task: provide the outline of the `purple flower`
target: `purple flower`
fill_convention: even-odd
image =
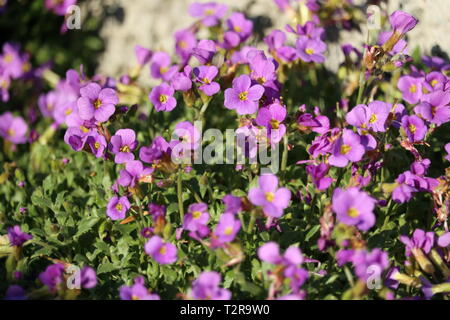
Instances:
[[[171,264],[177,261],[177,249],[174,245],[170,243],[166,243],[158,236],[153,236],[145,245],[145,253],[150,256],[156,261],[160,264]]]
[[[431,72],[425,76],[425,81],[423,84],[426,89],[430,92],[437,90],[443,90],[447,82],[447,78],[443,73],[436,71],[432,71],[434,72]]]
[[[174,91],[173,87],[165,83],[160,85],[153,88],[149,95],[149,98],[152,103],[157,111],[167,111],[165,112],[172,111],[176,107],[177,103],[176,99],[173,97]]]
[[[397,84],[398,89],[402,92],[403,98],[405,101],[411,104],[416,104],[422,97],[423,93],[422,86],[423,82],[423,78],[418,78],[410,76],[401,76]]]
[[[191,89],[192,85],[191,77],[192,69],[189,65],[186,65],[183,71],[184,72],[177,72],[172,78],[170,84],[173,88],[173,89],[183,91],[187,91]],[[157,103],[161,103],[161,101],[159,101],[159,95],[156,100]]]
[[[413,193],[418,191],[418,189],[413,185],[415,184],[414,179],[415,176],[409,171],[405,171],[404,173],[400,174],[396,180],[397,186],[393,191],[392,196],[393,200],[397,202],[402,203],[409,201],[412,197]]]
[[[160,297],[156,294],[151,294],[145,286],[145,281],[143,276],[140,276],[134,279],[134,284],[128,287],[124,285],[120,287],[120,296],[121,300],[160,300]]]
[[[149,62],[151,60],[153,53],[152,51],[146,48],[139,45],[136,45],[134,51],[135,49],[135,55],[139,65],[142,67],[143,66]]]
[[[357,162],[361,160],[365,152],[365,148],[361,143],[361,139],[359,135],[348,129],[343,129],[343,132],[340,138],[335,142],[332,150],[332,154],[329,158],[329,163],[334,166],[339,167],[344,167],[350,162]]]
[[[355,273],[361,280],[366,281],[371,277],[377,276],[381,278],[383,271],[389,267],[389,261],[387,252],[382,251],[378,248],[376,248],[371,251],[361,250],[356,250],[351,256],[351,261],[355,269]]]
[[[196,78],[195,80],[200,84],[199,88],[206,96],[211,96],[215,94],[220,91],[220,85],[212,80],[217,76],[218,72],[217,67],[213,66],[200,66],[193,69],[193,73]]]
[[[69,7],[76,4],[76,0],[45,0],[45,7],[57,15],[61,16],[65,16]]]
[[[226,5],[220,4],[213,2],[208,2],[204,3],[194,2],[189,7],[189,13],[192,17],[201,19],[204,26],[209,27],[216,26],[221,18],[226,14],[227,9],[228,9]]]
[[[291,196],[291,192],[286,188],[278,188],[278,179],[275,175],[271,174],[264,174],[259,177],[259,187],[254,188],[250,189],[248,197],[251,203],[258,206],[261,206],[265,214],[268,216],[276,218],[280,218],[283,214],[283,210],[287,208],[289,204]]]
[[[119,129],[111,139],[109,149],[115,156],[115,163],[122,164],[120,163],[125,163],[129,161],[134,160],[134,156],[133,151],[137,148],[137,143],[135,133],[132,129]]]
[[[243,42],[252,34],[253,28],[253,23],[249,20],[245,18],[245,15],[239,12],[233,12],[230,17],[226,22],[229,29],[231,31],[235,32],[239,37],[241,42]]]
[[[175,33],[176,49],[176,53],[181,59],[184,62],[188,61],[191,55],[193,50],[196,46],[197,44],[197,40],[195,36],[190,30],[186,29],[187,30],[181,30]]]
[[[400,240],[405,246],[405,255],[408,257],[414,254],[414,250],[420,249],[427,254],[430,252],[434,244],[434,232],[426,232],[420,229],[416,229],[413,234],[412,238],[408,238],[407,236],[400,236]]]
[[[320,165],[310,165],[306,166],[306,171],[311,177],[314,184],[319,191],[327,190],[329,186],[330,186],[333,181],[334,180],[330,177],[326,176],[328,172],[329,168],[326,164],[322,163],[318,164]]]
[[[170,146],[168,142],[162,137],[158,136],[154,138],[154,139],[151,146],[145,147],[141,147],[139,153],[139,157],[143,162],[148,163],[153,163],[157,160],[160,160],[163,156],[165,154],[170,154]]]
[[[95,270],[92,267],[86,266],[80,271],[80,275],[81,287],[84,288],[89,289],[94,288],[97,284],[97,278]]]
[[[333,210],[336,214],[338,219],[343,223],[349,225],[354,225],[363,231],[369,230],[375,223],[375,216],[373,212],[375,206],[376,200],[368,195],[365,191],[360,191],[357,187],[352,187],[345,190],[338,188],[333,191],[332,206]]]
[[[25,72],[28,72],[30,68],[29,57],[25,54],[21,54],[19,45],[10,43],[5,43],[3,46],[3,53],[0,57],[0,73],[8,78],[17,79],[23,76]]]
[[[294,246],[290,246],[285,252],[283,256],[280,253],[279,245],[274,242],[268,242],[263,245],[259,247],[257,252],[259,259],[265,262],[276,265],[282,265],[289,266],[293,265],[296,266],[302,264],[305,260],[303,255],[300,249]]]
[[[289,32],[293,33],[298,36],[302,37],[306,37],[308,39],[315,39],[319,40],[322,39],[323,35],[324,35],[325,29],[321,27],[318,27],[315,22],[311,21],[307,21],[304,25],[304,26],[297,24],[295,29],[290,25],[286,25],[285,29]]]
[[[262,96],[264,92],[264,87],[257,84],[252,86],[250,77],[244,74],[238,77],[233,80],[233,87],[225,90],[225,99],[224,104],[226,108],[231,109],[235,109],[239,115],[252,114],[256,112],[259,104],[259,100]]]
[[[107,207],[107,215],[113,220],[120,220],[125,218],[126,214],[129,208],[130,210],[131,205],[126,196],[121,196],[120,198],[117,196],[113,196],[109,201]]]
[[[449,161],[450,161],[450,143],[448,143],[445,145],[445,149],[447,153],[447,155],[445,157],[446,160]]]
[[[144,168],[142,162],[138,160],[126,161],[125,168],[120,171],[119,179],[117,181],[121,186],[128,187],[134,187],[138,183],[140,179],[144,177],[152,174],[154,170],[153,168]]]
[[[82,150],[88,137],[93,131],[83,126],[79,127],[69,127],[66,131],[66,132],[64,136],[64,140],[66,144],[70,145],[73,150],[78,151]]]
[[[221,280],[221,275],[214,271],[203,271],[199,276],[192,284],[192,288],[189,293],[190,297],[195,300],[231,300],[231,293],[229,290],[225,289],[219,287]]]
[[[15,226],[8,228],[8,235],[11,247],[12,246],[22,246],[23,243],[33,238],[32,237],[31,235],[22,231],[19,225],[15,225]]]
[[[272,143],[278,143],[286,133],[286,126],[281,123],[286,117],[287,113],[286,108],[278,103],[274,103],[266,107],[263,107],[258,110],[258,114],[255,120],[256,124],[266,127],[271,138]]]
[[[115,106],[119,101],[115,90],[110,88],[102,88],[99,84],[92,82],[80,89],[81,96],[77,102],[79,116],[84,120],[88,120],[94,119],[99,122],[106,122],[115,113]]]
[[[436,91],[426,94],[422,97],[421,103],[414,108],[414,112],[418,115],[432,123],[439,125],[441,125],[450,121],[450,91],[436,90]]]
[[[394,32],[403,35],[414,28],[417,25],[418,21],[416,18],[405,12],[398,10],[397,10],[390,15],[389,20],[391,25],[394,30]]]
[[[242,211],[242,201],[240,197],[237,197],[230,194],[228,194],[223,197],[222,201],[224,202],[225,206],[225,212],[223,213],[229,213],[236,214]]]
[[[153,217],[154,218],[160,217],[164,217],[166,213],[166,207],[163,205],[159,205],[152,203],[151,202],[148,206],[148,210],[149,212]]]
[[[188,212],[185,216],[183,223],[183,229],[185,229],[194,232],[199,232],[204,235],[207,228],[206,226],[209,220],[210,216],[208,212],[208,206],[204,203],[197,203],[189,205]]]
[[[197,47],[193,49],[193,56],[198,59],[198,60],[202,65],[207,63],[211,61],[217,51],[216,44],[213,40],[205,39],[201,39],[198,43]]]
[[[326,44],[319,39],[310,39],[304,36],[300,36],[296,43],[296,47],[298,55],[303,62],[310,62],[323,63],[325,60],[325,56],[322,54],[327,50]]]
[[[86,138],[86,142],[87,144],[90,148],[92,153],[98,158],[102,157],[104,153],[105,148],[107,147],[107,143],[105,137],[101,135],[94,131]]]
[[[392,55],[400,54],[408,54],[407,43],[404,39],[400,39],[394,46],[390,52],[388,52]],[[388,31],[386,32],[381,32],[379,35],[378,41],[378,45],[382,46],[392,37],[393,33],[392,31]]]
[[[213,236],[214,242],[218,242],[213,246],[217,246],[224,243],[231,242],[234,240],[241,227],[241,222],[235,218],[234,214],[230,213],[225,213],[221,215],[218,225],[214,231]]]
[[[4,300],[27,300],[26,292],[25,291],[21,286],[17,285],[10,285],[7,290],[5,296]]]
[[[386,121],[389,115],[391,107],[390,105],[384,102],[380,101],[372,101],[368,106],[364,105],[358,105],[354,108],[347,114],[346,119],[348,123],[362,129],[370,129],[376,132],[386,132]]]
[[[450,244],[450,232],[446,232],[438,238],[437,243],[440,247],[444,247],[444,248],[449,246]]]
[[[174,129],[173,134],[173,140],[176,145],[178,150],[193,150],[197,149],[200,145],[201,141],[201,135],[198,129],[191,122],[187,121],[182,121],[177,124]]]
[[[152,57],[150,66],[151,76],[156,79],[161,79],[164,81],[170,81],[177,71],[177,65],[171,65],[171,60],[169,54],[165,52],[155,52]]]
[[[28,131],[28,127],[25,121],[20,117],[14,117],[12,113],[6,112],[0,116],[0,136],[5,139],[15,144],[21,144],[26,142],[27,140],[26,132]]]
[[[62,283],[64,280],[63,276],[64,272],[64,266],[61,264],[55,264],[48,266],[45,270],[45,271],[39,274],[39,280],[45,285],[52,291],[56,288],[58,284]]]
[[[423,121],[423,120],[418,117],[414,115],[410,116],[404,116],[401,121],[403,130],[404,130],[406,134],[409,141],[412,142],[416,142],[420,141],[424,139],[427,132],[427,127]]]

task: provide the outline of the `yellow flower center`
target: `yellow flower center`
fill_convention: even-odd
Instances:
[[[259,79],[257,80],[259,84],[265,84],[267,80],[265,77],[259,77],[261,78],[257,78]]]
[[[182,49],[186,49],[187,47],[187,43],[184,41],[180,41],[179,43],[179,47]]]
[[[249,92],[245,91],[238,94],[240,95],[238,96],[241,101],[246,101],[247,99],[248,93]]]
[[[202,81],[207,84],[210,84],[212,82],[207,78],[203,78]]]
[[[234,31],[239,33],[240,32],[243,30],[238,26],[234,26]]]
[[[204,14],[207,16],[213,15],[214,14],[214,10],[212,9],[208,9],[204,11]]]
[[[198,211],[194,211],[193,214],[192,213],[194,219],[199,219],[202,214],[202,212]]]
[[[73,111],[72,108],[67,108],[69,109],[66,109],[64,113],[66,114],[64,115],[70,115],[72,112]]]
[[[431,86],[434,87],[438,84],[438,82],[436,79],[431,81]]]
[[[306,48],[305,51],[308,55],[310,55],[314,54],[314,49],[310,48]]]
[[[99,142],[95,142],[94,144],[94,148],[97,149],[101,148],[100,147],[100,143]]]
[[[165,74],[169,69],[166,67],[160,67],[160,69],[159,70],[161,74]]]
[[[94,102],[94,107],[95,109],[99,109],[102,103],[100,99],[96,99]]]
[[[227,235],[231,235],[233,231],[233,228],[231,227],[227,227],[226,229],[225,227],[224,234]]]
[[[348,215],[353,218],[355,218],[359,216],[359,211],[355,208],[353,207],[348,210]]]
[[[415,125],[411,124],[409,124],[408,128],[410,132],[414,134],[416,132],[416,128]]]
[[[0,80],[0,87],[5,88],[5,90],[8,86],[8,84],[6,80],[2,80],[1,82]]]
[[[121,152],[123,152],[127,153],[131,151],[129,146],[125,145],[126,146],[122,146],[120,149]]]
[[[377,116],[376,114],[372,114],[369,120],[369,123],[375,123],[377,120]]]
[[[163,246],[159,249],[159,253],[162,255],[165,255],[167,251],[166,247],[164,246]]]
[[[118,203],[116,206],[116,210],[118,211],[122,211],[123,207],[121,203]]]
[[[414,85],[411,85],[409,89],[410,93],[416,93],[417,91],[417,86],[413,84]]]
[[[80,130],[84,132],[85,133],[89,132],[89,129],[84,126],[80,126]]]
[[[275,197],[274,193],[270,192],[266,192],[265,195],[266,200],[270,202],[272,202],[273,201]]]
[[[7,54],[3,57],[3,59],[5,63],[9,63],[12,62],[13,58],[12,54],[9,53]]]
[[[343,144],[340,149],[340,153],[344,155],[349,153],[351,149],[351,146],[349,145]]]
[[[280,124],[280,122],[274,119],[273,118],[270,122],[272,128],[274,129],[278,129]]]
[[[162,103],[166,103],[168,99],[166,95],[163,94],[159,96],[159,101]]]
[[[7,132],[8,136],[12,136],[11,137],[15,135],[15,133],[13,129],[11,127]]]
[[[132,295],[131,299],[134,300],[140,300],[140,298],[136,295]]]
[[[30,63],[26,62],[28,63],[24,63],[22,66],[22,71],[24,72],[28,72],[31,68],[31,67]]]

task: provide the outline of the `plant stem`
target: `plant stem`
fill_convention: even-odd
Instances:
[[[286,133],[283,138],[283,146],[284,148],[282,156],[281,171],[283,171],[283,173],[286,169],[288,157],[288,140],[287,133]]]
[[[183,223],[184,219],[184,211],[182,193],[182,185],[183,187],[182,180],[182,170],[179,170],[178,174],[177,185],[177,190],[178,204],[180,216],[180,223]]]

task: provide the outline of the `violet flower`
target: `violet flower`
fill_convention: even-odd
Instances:
[[[332,204],[333,211],[336,213],[337,217],[342,223],[355,226],[362,231],[368,231],[375,223],[375,216],[373,212],[375,206],[376,200],[368,195],[366,192],[362,191],[355,187],[351,187],[346,190],[339,188],[335,189],[333,193]]]
[[[361,139],[359,135],[348,129],[343,129],[343,132],[340,138],[335,142],[332,150],[332,154],[329,158],[329,163],[334,166],[339,167],[344,167],[350,162],[357,162],[361,160],[364,155],[365,151],[364,147],[361,143]]]
[[[61,264],[57,263],[49,266],[43,272],[39,274],[39,280],[52,291],[55,290],[60,283],[63,283],[64,279],[63,274],[64,276],[64,266]]]
[[[254,188],[250,189],[248,197],[251,203],[257,206],[261,206],[265,214],[270,217],[276,218],[280,218],[283,214],[283,210],[287,208],[289,204],[291,197],[291,193],[289,189],[285,188],[278,188],[278,179],[275,175],[271,174],[264,174],[259,177],[259,187]]]
[[[107,207],[107,215],[113,220],[121,220],[125,218],[126,214],[127,211],[131,208],[131,204],[126,196],[121,196],[120,198],[117,196],[113,196],[109,201]]]
[[[414,112],[419,115],[426,120],[437,125],[441,125],[450,121],[450,91],[436,90],[436,91],[426,94],[422,97],[421,103],[414,108]]]
[[[131,286],[126,286],[124,285],[120,287],[120,296],[121,300],[160,300],[160,297],[156,294],[150,293],[148,289],[145,286],[145,281],[143,276],[139,276],[134,279],[134,284]]]
[[[26,143],[27,139],[26,134],[28,130],[28,124],[24,121],[22,117],[16,117],[10,112],[6,112],[0,116],[0,137],[15,144],[21,144]]]
[[[198,42],[197,46],[193,49],[192,55],[203,65],[210,62],[213,58],[217,50],[216,43],[212,40],[207,39],[203,39]]]
[[[204,94],[208,96],[212,96],[220,91],[220,85],[212,80],[217,76],[218,72],[217,67],[213,66],[200,66],[193,69],[193,73],[195,77],[195,81],[200,84],[199,88]]]
[[[270,105],[259,109],[255,121],[257,125],[266,127],[272,143],[278,143],[282,139],[286,132],[286,126],[280,122],[285,120],[287,113],[286,108],[278,103],[274,103]]]
[[[208,206],[204,203],[196,203],[190,205],[187,213],[184,217],[183,225],[183,229],[185,229],[198,234],[204,237],[209,231],[207,227],[207,224],[209,220],[210,216],[208,212]]]
[[[240,40],[240,42],[243,42],[248,39],[248,38],[252,33],[253,29],[253,25],[252,21],[245,18],[245,15],[239,12],[233,12],[230,17],[226,22],[229,29],[230,30],[234,32],[239,36]]]
[[[151,60],[153,53],[152,51],[146,48],[139,45],[136,45],[134,49],[136,58],[138,63],[141,67],[145,65]]]
[[[183,62],[187,62],[192,54],[193,50],[197,45],[197,40],[194,33],[187,29],[183,30],[181,30],[175,33],[174,38],[175,36],[176,48],[176,54],[180,57]]]
[[[11,246],[16,246],[20,247],[21,246],[27,241],[31,239],[32,239],[32,235],[29,234],[22,231],[19,225],[15,225],[15,226],[8,228],[8,235],[9,241]]]
[[[414,143],[415,142],[421,141],[424,139],[428,129],[423,120],[418,117],[414,115],[410,116],[404,116],[401,121],[403,130],[404,130],[409,141]]]
[[[331,177],[326,176],[329,170],[329,168],[325,163],[321,163],[318,165],[307,165],[306,167],[306,171],[309,176],[311,176],[313,182],[318,191],[322,191],[328,189],[331,184],[332,184],[333,180]]]
[[[390,15],[389,20],[394,32],[403,35],[414,28],[417,24],[419,22],[416,18],[409,14],[405,12],[398,10],[397,10]]]
[[[144,168],[142,162],[138,160],[132,160],[125,163],[125,169],[121,170],[117,181],[121,186],[126,187],[134,187],[142,178],[150,175],[154,172],[154,168]]]
[[[243,210],[242,206],[243,206],[241,198],[239,197],[234,196],[230,194],[228,194],[223,197],[222,201],[223,201],[225,205],[225,209],[224,213],[227,213],[236,214],[242,211]]]
[[[213,2],[207,2],[203,3],[195,2],[190,5],[188,10],[190,15],[195,18],[199,18],[204,26],[208,27],[212,27],[218,25],[219,21],[226,13],[227,9],[228,9],[226,5],[220,4]]]
[[[125,163],[129,161],[134,160],[134,156],[133,152],[137,146],[136,136],[134,130],[130,129],[119,129],[115,134],[115,135],[111,137],[111,141],[109,147],[109,149],[115,156],[114,162],[118,164]]]
[[[256,112],[259,104],[259,100],[262,96],[264,92],[264,88],[260,85],[257,84],[252,86],[250,76],[243,74],[233,80],[233,87],[225,90],[225,99],[224,104],[227,109],[235,109],[239,115],[252,114]]]
[[[81,269],[80,274],[80,284],[82,288],[89,289],[94,288],[97,284],[97,279],[96,272],[92,267],[86,266]]]
[[[152,57],[150,66],[151,76],[156,79],[161,79],[164,81],[170,81],[176,73],[178,69],[176,65],[171,65],[171,60],[169,54],[165,52],[155,52]]]
[[[107,143],[105,137],[101,135],[94,131],[89,134],[89,135],[86,139],[86,143],[90,148],[92,153],[98,158],[102,157],[104,155],[104,151],[107,146]]]
[[[153,258],[157,262],[160,264],[171,264],[177,261],[177,250],[176,246],[170,243],[164,242],[160,237],[155,235],[150,239],[148,241],[145,245],[145,253]]]
[[[300,59],[306,62],[311,62],[322,63],[325,61],[325,57],[323,54],[327,48],[326,44],[319,39],[309,39],[303,36],[297,40],[296,45],[297,53]]]
[[[423,78],[418,78],[410,76],[402,76],[398,81],[397,85],[398,89],[402,92],[403,99],[407,102],[411,104],[415,104],[421,100],[423,93],[422,86],[423,82]]]
[[[84,120],[90,121],[88,120],[94,119],[99,122],[106,122],[115,113],[115,106],[119,101],[115,90],[110,88],[102,88],[99,84],[92,82],[81,88],[80,91],[81,96],[77,102],[79,116]]]
[[[212,242],[214,247],[215,247],[228,242],[232,242],[235,238],[241,227],[241,221],[235,218],[234,214],[230,213],[225,213],[220,216],[219,222],[216,228],[213,233]]]
[[[160,85],[153,88],[149,95],[149,99],[152,103],[157,111],[164,111],[168,112],[173,110],[176,107],[177,103],[176,99],[173,97],[174,93],[174,88],[166,83]]]
[[[419,249],[423,251],[424,253],[428,254],[431,250],[434,244],[434,232],[426,232],[420,229],[416,229],[414,232],[412,237],[410,238],[404,235],[400,236],[400,240],[405,246],[405,255],[408,257],[413,254],[415,250]]]
[[[189,292],[188,296],[196,300],[231,300],[231,293],[229,290],[225,289],[219,287],[221,280],[221,275],[214,271],[204,271],[199,275],[197,279],[192,282],[192,288]]]

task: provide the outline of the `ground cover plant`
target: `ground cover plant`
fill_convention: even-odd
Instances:
[[[422,24],[407,11],[377,12],[372,17],[349,1],[302,1],[276,0],[277,7],[292,20],[283,30],[267,30],[263,36],[246,14],[215,2],[192,2],[188,12],[197,22],[175,33],[175,54],[137,46],[127,74],[119,75],[93,74],[95,64],[83,55],[77,55],[74,68],[60,70],[73,60],[61,58],[61,64],[44,63],[36,42],[26,40],[19,32],[3,42],[0,63],[0,297],[7,299],[360,299],[448,299],[450,291],[450,234],[448,230],[450,159],[450,63],[441,57],[427,55],[418,48],[408,48],[407,33]],[[366,42],[357,47],[341,44],[345,58],[336,73],[324,67],[328,29],[354,29],[367,19],[380,27],[368,29]],[[77,1],[34,1],[31,11],[52,16],[61,28],[53,37],[67,37],[68,8]],[[6,16],[18,5],[0,1],[0,15]],[[150,87],[137,80],[145,76],[157,82]]]

